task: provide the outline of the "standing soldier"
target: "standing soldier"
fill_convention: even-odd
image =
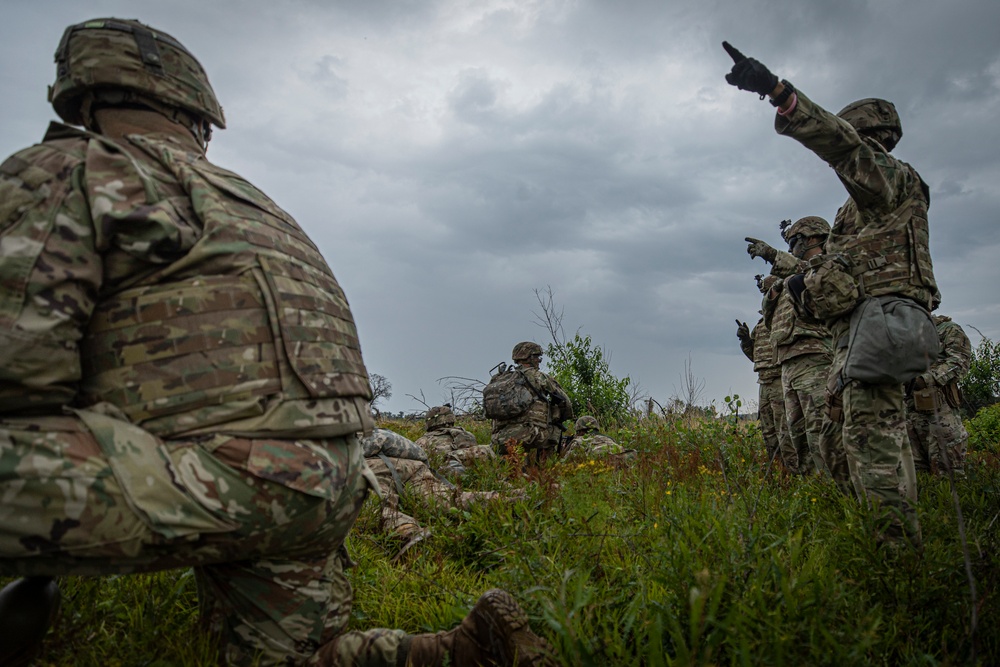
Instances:
[[[546,651],[512,597],[501,591],[486,592],[459,627],[449,632],[412,636],[400,630],[345,631],[353,601],[344,541],[374,481],[355,433],[371,430],[370,388],[347,298],[315,245],[288,214],[243,178],[205,159],[212,127],[225,128],[222,110],[199,62],[173,37],[133,20],[96,19],[68,27],[56,51],[57,75],[49,97],[60,118],[83,129],[52,123],[43,141],[0,163],[0,283],[0,496],[0,574],[27,576],[1,593],[12,598],[42,577],[138,572],[194,567],[204,624],[219,638],[223,661],[233,665],[430,665],[504,662]],[[33,648],[6,636],[0,664],[24,664]]]
[[[573,418],[573,408],[568,396],[555,379],[541,371],[542,347],[531,341],[518,343],[513,349],[512,356],[515,366],[494,377],[484,390],[484,406],[487,417],[494,419],[491,440],[496,452],[504,456],[512,444],[522,447],[529,455],[529,460],[538,463],[557,451],[564,428],[563,422]],[[495,411],[494,405],[509,406],[500,412]]]
[[[759,393],[758,406],[759,421],[768,459],[779,455],[786,469],[794,474],[799,471],[799,463],[797,455],[788,434],[781,383],[781,366],[776,360],[770,338],[771,334],[762,316],[753,329],[749,329],[747,323],[738,321],[737,333],[742,351],[753,363],[758,376]],[[775,276],[758,277],[758,287],[765,295],[776,280]]]
[[[836,347],[827,391],[830,414],[843,420],[843,442],[858,497],[882,507],[888,522],[879,539],[920,541],[919,523],[914,506],[917,498],[916,479],[907,432],[902,384],[927,369],[937,344],[929,312],[933,299],[939,296],[930,258],[927,214],[929,190],[914,168],[890,155],[903,131],[892,103],[871,97],[850,104],[834,116],[770,72],[761,62],[743,55],[726,42],[722,44],[734,61],[727,83],[770,99],[777,110],[775,130],[798,141],[832,166],[850,197],[838,212],[827,245],[827,254],[813,260],[807,273],[793,275],[785,285],[812,315],[827,322]],[[892,340],[886,330],[886,319],[894,320],[893,332],[908,337],[902,345]]]
[[[907,383],[905,392],[909,433],[915,466],[918,471],[946,474],[950,470],[959,476],[963,476],[968,436],[960,414],[961,394],[959,383],[969,371],[972,358],[972,345],[963,328],[947,316],[935,315],[934,319],[941,344],[941,351],[929,370]]]
[[[784,278],[805,271],[809,260],[823,253],[830,226],[822,217],[807,216],[784,228],[782,234],[789,247],[789,252],[782,252],[756,239],[749,238],[748,253],[773,264],[772,275],[779,276],[764,299],[764,310],[777,360],[781,364],[782,384],[789,435],[799,457],[801,475],[813,472],[827,472],[832,474],[840,484],[849,484],[849,476],[840,440],[840,425],[830,422],[826,415],[825,397],[827,379],[832,361],[832,342],[829,332],[823,323],[811,317],[796,306],[790,291],[784,289]]]

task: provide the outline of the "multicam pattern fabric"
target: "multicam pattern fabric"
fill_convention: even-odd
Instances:
[[[133,91],[207,118],[220,128],[226,127],[222,109],[200,63],[173,37],[132,20],[110,19],[96,19],[68,27],[56,52],[57,78],[50,90],[49,98],[60,117],[68,123],[83,126],[80,99],[84,93],[95,88]]]
[[[473,434],[460,427],[439,427],[427,432],[415,441],[417,445],[430,455],[434,454],[458,461],[463,466],[467,466],[476,461],[483,461],[495,458],[495,454],[491,446],[478,444]]]
[[[868,296],[890,294],[907,297],[929,308],[938,292],[930,259],[927,214],[929,199],[928,188],[913,167],[897,159],[874,140],[862,137],[851,125],[817,105],[799,91],[797,105],[788,116],[775,116],[775,131],[794,138],[832,166],[850,196],[838,212],[826,248],[827,254],[844,256],[857,282]],[[891,528],[885,536],[920,540],[920,530],[914,506],[917,492],[914,465],[907,432],[902,387],[894,384],[872,384],[852,381],[842,388],[843,443],[855,489],[860,499],[884,505]],[[845,315],[827,323],[835,343],[848,333],[849,318]],[[829,378],[840,377],[846,358],[846,347],[837,347]]]
[[[375,429],[371,434],[361,439],[368,466],[374,475],[382,501],[382,524],[384,530],[408,537],[420,529],[418,521],[402,511],[400,506],[404,496],[409,495],[449,507],[454,506],[464,507],[476,501],[495,499],[499,494],[495,492],[481,492],[463,491],[438,477],[428,465],[426,452],[417,444],[401,435],[386,429]]]
[[[743,351],[754,363],[754,368],[758,375],[759,394],[758,399],[758,417],[767,455],[769,459],[779,455],[786,468],[792,471],[797,470],[797,461],[794,448],[789,438],[785,420],[784,402],[781,387],[781,367],[776,361],[773,348],[770,342],[770,332],[762,316],[751,331],[749,346],[745,346]]]
[[[568,459],[602,457],[622,454],[626,451],[623,446],[611,438],[599,433],[589,433],[574,436],[566,446],[563,455]]]
[[[935,315],[934,319],[941,344],[941,350],[937,359],[922,377],[934,395],[935,408],[930,412],[916,408],[912,388],[906,392],[906,403],[908,430],[915,466],[918,471],[945,473],[950,469],[958,474],[963,474],[967,448],[968,434],[964,426],[959,407],[948,401],[945,394],[945,388],[962,380],[968,372],[972,357],[972,345],[963,328],[948,317]]]
[[[799,474],[824,473],[826,469],[820,448],[820,440],[826,418],[826,386],[832,355],[828,353],[795,355],[782,363],[782,389],[789,437],[797,455]]]
[[[317,658],[320,647],[355,664],[394,664],[403,632],[380,630],[340,635],[349,617],[351,590],[342,572],[347,562],[342,546],[369,489],[378,487],[353,433],[371,428],[366,374],[347,301],[317,249],[290,217],[244,180],[207,162],[194,139],[183,134],[131,135],[125,143],[54,124],[43,141],[0,164],[0,494],[0,572],[10,575],[107,574],[194,566],[204,612],[230,664],[331,664]]]
[[[796,450],[791,441],[786,421],[784,396],[780,374],[777,378],[759,385],[758,416],[766,453],[769,459],[779,457],[787,470],[795,473],[798,469],[798,459]]]
[[[797,90],[798,102],[788,117],[776,116],[775,127],[777,132],[792,137],[814,152],[834,169],[847,190],[849,198],[837,213],[826,247],[827,254],[843,254],[849,259],[855,279],[862,284],[866,296],[893,294],[909,297],[930,308],[932,296],[938,292],[929,251],[929,231],[927,217],[929,194],[927,186],[913,167],[895,158],[874,140],[862,137],[849,123],[817,105]]]
[[[161,440],[115,416],[114,408],[101,406],[76,416],[0,419],[0,485],[5,499],[0,512],[0,573],[7,575],[104,575],[194,566],[207,623],[220,637],[228,664],[250,664],[259,652],[262,665],[304,664],[324,644],[343,631],[349,618],[351,591],[343,572],[343,542],[361,507],[372,481],[355,437],[303,441],[246,439],[221,435],[196,441]],[[369,651],[360,658],[394,666],[395,648],[404,633],[376,630],[340,639]],[[177,483],[148,486],[148,480],[174,479]]]
[[[511,421],[494,420],[491,441],[496,452],[501,453],[505,451],[508,443],[512,441],[527,450],[540,449],[552,452],[558,445],[562,430],[560,426],[564,421],[573,419],[573,409],[569,398],[555,379],[537,369],[527,366],[520,366],[521,371],[538,398],[531,405],[521,416]]]

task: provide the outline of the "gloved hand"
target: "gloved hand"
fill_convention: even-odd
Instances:
[[[763,97],[771,93],[778,84],[778,77],[769,71],[767,67],[755,59],[747,57],[727,42],[725,40],[722,44],[727,53],[732,57],[734,64],[730,73],[725,76],[727,83],[740,89],[754,92]]]
[[[776,287],[778,292],[780,292],[782,284],[777,276],[769,275],[761,280],[760,290],[762,294],[766,294],[771,291],[771,289]]]
[[[736,334],[739,340],[742,342],[750,339],[750,330],[746,322],[742,322],[737,319],[736,322],[738,326]]]
[[[762,240],[750,237],[745,237],[745,240],[750,244],[747,249],[748,254],[753,258],[759,257],[763,258],[766,262],[773,264],[777,256],[777,250]]]

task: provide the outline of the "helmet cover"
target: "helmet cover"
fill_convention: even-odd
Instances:
[[[55,55],[57,66],[56,80],[49,90],[49,99],[58,115],[69,124],[84,125],[81,102],[88,92],[104,89],[126,90],[187,111],[221,128],[226,128],[223,112],[203,68],[191,53],[173,37],[134,20],[109,18],[92,20],[70,26],[65,31]]]

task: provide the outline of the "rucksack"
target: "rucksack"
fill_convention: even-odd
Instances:
[[[515,366],[508,369],[503,368],[496,374],[492,376],[490,381],[483,390],[483,403],[484,413],[487,418],[498,420],[511,420],[523,415],[537,398],[529,385],[524,373]]]

